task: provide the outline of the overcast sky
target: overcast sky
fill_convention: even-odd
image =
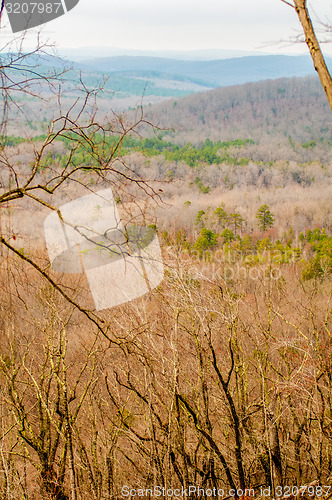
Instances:
[[[300,33],[300,28],[295,12],[279,0],[95,0],[80,0],[79,4],[69,13],[45,25],[43,29],[43,38],[55,42],[60,49],[68,47],[73,48],[97,46],[119,47],[128,49],[157,50],[196,50],[201,49],[256,50],[268,52],[305,52],[305,47],[277,43],[281,41],[286,41]],[[332,0],[311,0],[312,16],[314,21],[318,15],[322,21],[332,18]],[[2,31],[2,39],[7,41],[12,37],[9,27]],[[332,53],[332,44],[327,44],[323,46],[328,53]]]

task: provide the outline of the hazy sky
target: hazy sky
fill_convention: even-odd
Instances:
[[[135,49],[191,50],[204,49],[262,50],[268,52],[304,52],[306,47],[277,43],[282,40],[286,41],[300,33],[300,28],[295,12],[279,0],[118,0],[80,0],[79,4],[67,14],[45,25],[43,29],[43,37],[55,42],[59,48],[70,47],[74,48],[92,46],[121,47]],[[332,19],[332,0],[312,0],[312,18],[316,20],[316,13],[323,22],[328,18]],[[7,41],[12,37],[9,28],[2,31],[2,39]],[[323,45],[328,53],[332,53],[332,44]]]

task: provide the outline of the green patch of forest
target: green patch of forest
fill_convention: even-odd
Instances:
[[[223,204],[208,213],[200,209],[191,225],[199,229],[198,235],[194,237],[190,236],[187,231],[182,228],[170,235],[168,231],[162,231],[162,239],[167,245],[177,247],[186,251],[191,256],[195,256],[210,263],[216,260],[216,254],[228,262],[242,262],[249,267],[264,263],[269,263],[275,265],[287,264],[299,262],[302,267],[302,279],[306,281],[315,278],[323,278],[332,274],[332,237],[325,228],[310,229],[296,237],[295,233],[292,228],[281,235],[274,227],[275,219],[268,205],[263,205],[257,210],[256,217],[257,232],[247,232],[243,230],[246,220],[240,213],[227,213]]]
[[[96,166],[97,162],[97,157],[100,153],[122,157],[133,152],[139,152],[148,157],[163,155],[167,161],[176,163],[183,162],[191,167],[196,167],[202,165],[219,165],[223,163],[230,165],[248,165],[250,158],[237,158],[232,156],[229,150],[236,148],[238,149],[245,145],[255,143],[250,139],[239,139],[231,141],[212,141],[207,139],[202,143],[196,146],[190,143],[186,143],[182,145],[175,144],[161,138],[144,138],[126,137],[120,141],[118,136],[103,137],[96,135],[91,147],[83,146],[77,146],[76,142],[73,150],[71,137],[61,139],[64,143],[69,152],[61,157],[61,162],[64,166],[67,162],[70,154],[72,163],[85,166]],[[58,160],[60,160],[59,155],[55,155],[51,153],[45,159],[45,166],[48,166]],[[43,137],[39,135],[39,140]]]

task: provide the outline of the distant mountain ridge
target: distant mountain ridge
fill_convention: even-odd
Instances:
[[[228,86],[263,80],[297,76],[300,77],[315,74],[315,71],[310,56],[262,55],[258,56],[249,56],[226,59],[202,61],[178,60],[159,57],[121,56],[81,60],[80,65],[91,70],[100,71],[107,73],[135,71],[138,76],[141,71],[143,76],[148,76],[149,72],[159,72],[165,74],[182,76],[197,81],[211,87]],[[326,58],[327,64],[332,70],[332,58]]]
[[[128,56],[141,56],[158,57],[181,60],[204,60],[225,59],[255,55],[271,55],[264,52],[255,50],[254,51],[231,49],[208,49],[186,50],[167,50],[135,49],[131,49],[100,46],[89,46],[87,47],[58,49],[60,56],[73,61],[81,61],[85,59],[89,59],[105,57]]]
[[[15,65],[16,69],[24,72],[28,67],[34,67],[46,76],[53,70],[58,71],[70,66],[73,70],[65,73],[63,79],[78,82],[83,73],[86,83],[92,88],[100,83],[103,79],[103,75],[108,77],[106,86],[107,90],[115,91],[119,97],[127,96],[155,96],[159,98],[180,97],[207,89],[237,85],[281,78],[302,77],[315,74],[310,55],[293,56],[281,55],[266,55],[238,57],[229,59],[207,60],[182,60],[159,57],[141,56],[122,56],[88,59],[78,62],[73,62],[48,54],[39,55],[31,54],[24,58]],[[1,60],[5,62],[11,57],[7,54],[2,54]],[[326,58],[328,66],[332,69],[332,58]]]

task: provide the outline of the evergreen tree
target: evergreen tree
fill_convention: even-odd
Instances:
[[[244,220],[240,214],[238,213],[231,213],[229,216],[230,223],[232,224],[234,228],[234,233],[236,237],[237,231],[237,230],[241,228],[244,221]]]
[[[268,205],[264,204],[259,208],[257,212],[256,217],[258,221],[258,225],[261,230],[265,232],[268,228],[272,227],[275,221],[274,217],[270,210]]]
[[[218,220],[218,223],[222,226],[220,227],[225,227],[227,224],[229,218],[227,213],[224,208],[224,204],[222,202],[221,206],[216,208],[213,213],[217,216]]]

